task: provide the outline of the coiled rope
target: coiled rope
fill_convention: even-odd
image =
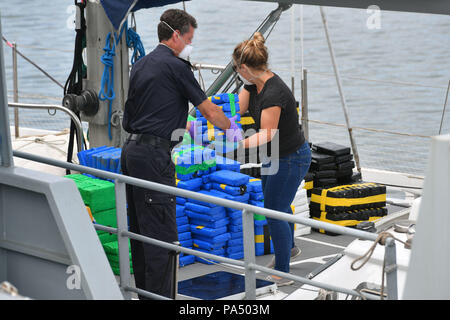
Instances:
[[[370,259],[378,243],[382,244],[380,245],[385,245],[387,238],[391,238],[402,243],[406,246],[408,245],[407,243],[393,236],[391,233],[387,232],[380,232],[378,236],[372,245],[367,252],[360,257],[355,259],[351,264],[350,268],[354,271],[356,271],[362,268]],[[385,259],[383,259],[383,263],[382,274],[380,294],[381,300],[385,299],[384,298],[384,288],[385,266]],[[355,265],[359,260],[363,260],[361,264],[359,266],[355,267]]]
[[[127,30],[126,37],[127,46],[134,49],[133,52],[131,59],[131,64],[134,65],[138,60],[144,56],[145,56],[145,50],[140,38],[140,37],[136,31],[132,28],[128,28]]]
[[[127,23],[125,22],[118,37],[114,34],[114,39],[112,39],[112,32],[108,33],[105,42],[105,47],[102,49],[105,51],[100,60],[104,65],[104,69],[101,80],[101,87],[99,93],[99,99],[102,101],[108,100],[108,132],[109,140],[112,140],[111,125],[112,107],[112,103],[115,98],[114,83],[114,63],[115,49],[121,38],[124,30],[126,30],[126,40],[127,46],[134,49],[134,50],[131,62],[133,64],[145,55],[145,50],[138,34],[131,28],[127,28]]]
[[[108,100],[108,130],[109,140],[112,140],[111,127],[111,121],[110,121],[112,110],[112,102],[115,98],[114,83],[114,64],[115,48],[116,42],[113,40],[111,45],[111,33],[108,33],[106,38],[105,47],[102,49],[106,52],[102,56],[100,60],[105,65],[101,81],[101,86],[99,94],[99,99],[102,101]]]

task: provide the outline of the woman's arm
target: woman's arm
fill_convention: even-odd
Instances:
[[[242,115],[248,110],[249,104],[250,92],[243,88],[239,94],[239,103],[240,111],[238,112],[241,116]]]
[[[261,114],[261,127],[259,132],[243,140],[242,143],[243,147],[248,148],[253,148],[267,143],[272,140],[278,129],[278,125],[281,112],[281,107],[277,106],[275,106],[264,109]]]

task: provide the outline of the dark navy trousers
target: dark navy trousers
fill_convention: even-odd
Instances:
[[[176,220],[176,196],[130,185],[126,185],[127,206],[130,232],[139,234],[159,240],[172,243],[178,240],[178,236]],[[168,297],[174,297],[173,287],[174,265],[169,250],[134,240],[130,240],[131,245],[132,263],[137,288]],[[133,140],[127,140],[122,148],[121,162],[122,174],[175,187],[175,168],[171,158],[170,151],[162,147],[158,147],[148,144],[142,144]],[[140,300],[145,298],[139,295]]]

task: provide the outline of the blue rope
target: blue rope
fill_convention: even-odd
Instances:
[[[131,64],[134,65],[138,60],[144,56],[145,56],[145,50],[140,38],[140,37],[132,28],[128,28],[127,31],[126,38],[127,46],[134,49],[131,60]]]
[[[101,88],[99,94],[99,98],[101,101],[108,100],[108,130],[109,140],[112,140],[111,125],[112,102],[115,98],[114,85],[114,65],[115,47],[120,41],[124,30],[127,30],[126,35],[126,40],[127,46],[134,49],[134,50],[131,62],[133,64],[145,55],[145,50],[138,34],[131,28],[127,28],[127,22],[125,22],[121,30],[118,39],[114,33],[115,40],[111,41],[111,32],[107,35],[104,49],[105,53],[101,56],[101,62],[105,65],[101,81]]]
[[[105,66],[101,80],[101,88],[99,94],[99,99],[102,101],[107,100],[109,101],[108,112],[108,130],[109,140],[112,140],[111,127],[111,122],[112,102],[115,98],[114,85],[114,67],[115,45],[114,40],[111,47],[111,33],[108,33],[106,40],[105,47],[102,49],[106,52],[101,56],[101,61]],[[106,87],[106,92],[104,91]]]

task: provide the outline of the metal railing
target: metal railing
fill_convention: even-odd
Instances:
[[[130,287],[130,268],[128,238],[159,246],[167,249],[245,268],[245,299],[256,300],[256,270],[296,281],[305,284],[331,291],[338,292],[367,299],[375,299],[377,298],[354,290],[323,283],[258,265],[255,262],[255,251],[253,214],[259,214],[267,217],[305,225],[318,229],[323,229],[330,232],[347,235],[362,239],[373,241],[377,240],[377,234],[367,232],[306,218],[298,217],[277,211],[234,201],[223,199],[148,181],[57,160],[18,151],[13,151],[14,156],[46,164],[89,174],[106,179],[111,179],[115,182],[117,228],[95,225],[96,229],[117,234],[118,241],[120,272],[120,287],[126,299],[131,299],[131,291],[153,298],[168,299],[166,298],[143,290]],[[125,184],[128,184],[177,196],[194,199],[237,210],[242,210],[244,251],[244,261],[236,260],[190,249],[137,234],[128,231],[126,205]],[[397,299],[397,275],[395,242],[393,238],[388,238],[386,242],[385,261],[386,265],[391,267],[386,271],[387,277],[387,299]]]
[[[82,125],[80,120],[73,111],[65,107],[60,105],[38,104],[22,103],[8,102],[8,106],[12,108],[23,108],[30,109],[49,110],[47,111],[54,110],[59,110],[64,112],[69,115],[71,119],[74,123],[76,128],[77,140],[78,141],[77,146],[78,152],[81,152],[83,149],[83,134]],[[16,129],[16,134],[18,131]]]

